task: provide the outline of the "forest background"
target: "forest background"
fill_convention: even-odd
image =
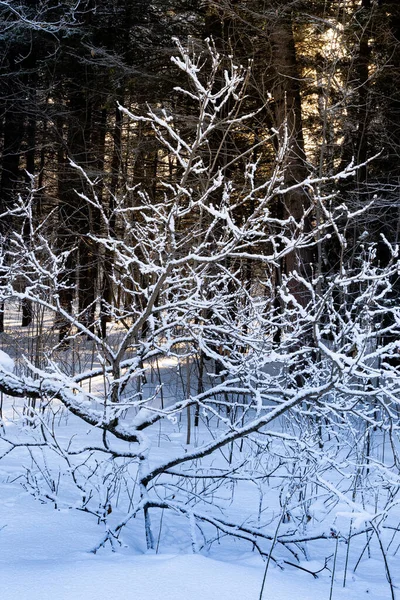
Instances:
[[[329,573],[331,598],[341,546],[343,588],[352,556],[354,573],[364,557],[379,556],[392,599],[396,588],[390,564],[397,554],[399,471],[398,429],[400,322],[399,289],[400,7],[396,1],[308,0],[135,1],[16,2],[0,1],[0,249],[2,461],[18,456],[23,469],[16,477],[37,500],[86,512],[104,528],[92,550],[118,549],[143,526],[145,548],[157,553],[180,517],[188,523],[186,545],[199,552],[220,544],[220,538],[234,538],[262,556],[266,564],[260,599],[270,565],[295,567],[315,577]],[[320,560],[316,565],[310,542],[316,542]]]

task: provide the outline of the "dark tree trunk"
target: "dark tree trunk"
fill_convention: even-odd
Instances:
[[[111,176],[109,196],[108,216],[109,220],[108,224],[110,237],[115,237],[116,214],[115,213],[115,199],[118,188],[119,178],[121,169],[122,153],[122,114],[118,107],[115,108],[115,121],[113,135],[113,151],[111,165]],[[106,337],[106,330],[107,324],[110,320],[110,308],[113,303],[113,286],[112,281],[113,259],[112,252],[107,249],[105,250],[104,261],[102,267],[102,277],[103,283],[100,304],[100,328],[103,339]],[[123,98],[121,98],[121,105],[123,102]]]
[[[13,205],[18,182],[20,175],[19,169],[21,148],[24,132],[24,120],[19,103],[20,98],[19,94],[18,67],[16,61],[18,49],[12,45],[7,56],[9,63],[10,71],[13,75],[9,77],[9,84],[4,92],[6,99],[4,103],[3,146],[1,165],[0,190],[0,215],[6,213]],[[0,229],[1,243],[5,249],[7,247],[9,235],[12,228],[12,220],[10,214],[0,218]],[[4,331],[4,302],[0,307],[0,333]],[[0,279],[2,274],[0,271]]]
[[[277,20],[273,25],[270,36],[272,49],[272,62],[274,74],[273,90],[275,126],[279,133],[279,145],[287,143],[283,165],[285,184],[288,187],[301,182],[307,177],[307,171],[304,145],[300,87],[300,76],[298,71],[294,38],[290,12]],[[304,216],[311,206],[306,190],[301,187],[287,193],[282,198],[276,212],[280,218],[286,218],[291,215],[299,225],[304,218],[304,228],[306,232],[310,231],[310,218]],[[311,249],[306,248],[299,250],[295,250],[286,256],[281,267],[282,272],[288,274],[295,271],[309,279],[311,273],[311,269],[314,257]],[[291,291],[299,303],[305,305],[309,299],[309,295],[304,286],[292,279],[290,283]],[[294,225],[293,235],[298,236]]]

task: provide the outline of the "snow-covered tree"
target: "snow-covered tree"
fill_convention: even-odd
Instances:
[[[279,553],[288,564],[298,564],[306,540],[334,537],[350,540],[354,532],[331,531],[324,520],[338,502],[380,540],[380,533],[396,502],[399,458],[396,444],[399,391],[398,365],[400,314],[391,299],[391,286],[398,273],[398,250],[385,240],[391,260],[383,267],[376,261],[375,249],[361,239],[356,247],[347,248],[346,232],[357,215],[340,202],[334,189],[338,179],[354,177],[354,164],[332,178],[310,175],[288,186],[285,175],[287,143],[279,131],[266,132],[257,151],[275,135],[279,145],[269,174],[253,161],[254,141],[245,124],[253,115],[241,113],[249,71],[222,56],[209,40],[201,52],[192,44],[180,46],[173,63],[188,76],[188,88],[175,90],[197,106],[197,117],[190,124],[166,107],[150,107],[144,117],[120,106],[134,128],[145,121],[160,143],[159,160],[165,162],[166,179],[158,181],[156,198],[141,187],[127,187],[124,195],[116,196],[110,213],[96,195],[96,182],[79,166],[73,164],[86,183],[87,195],[80,193],[81,200],[99,216],[98,234],[89,233],[86,240],[102,260],[111,258],[112,301],[96,300],[92,310],[99,317],[91,328],[77,306],[66,312],[59,298],[71,283],[61,277],[75,248],[60,252],[52,234],[52,214],[38,221],[31,208],[36,186],[8,212],[19,225],[3,245],[0,300],[8,304],[29,300],[45,324],[40,331],[40,361],[9,348],[16,362],[15,368],[0,357],[0,391],[8,396],[28,399],[20,420],[29,426],[18,435],[3,435],[3,454],[27,448],[31,454],[42,451],[43,461],[36,457],[26,475],[26,487],[36,496],[93,513],[107,528],[99,545],[115,544],[134,517],[143,513],[147,548],[157,546],[150,516],[165,510],[188,518],[194,550],[212,542],[215,532],[249,541],[263,554]],[[317,246],[337,254],[337,269],[325,276],[311,264],[301,271],[295,268],[304,255],[312,256]],[[58,454],[65,467],[61,475],[75,484],[79,499],[64,495],[47,469],[45,456],[50,450]],[[273,207],[298,191],[308,200],[293,216],[277,217]],[[60,439],[55,416],[61,407],[73,415],[78,437]],[[243,138],[247,141],[225,161],[217,161],[216,132],[221,140]],[[157,448],[175,427],[186,426],[186,445],[168,444],[164,459]],[[258,499],[249,509],[234,505],[237,486],[252,486]],[[265,516],[264,494],[268,485],[278,500],[279,514]],[[365,497],[379,482],[385,486],[372,511],[365,506]],[[51,326],[63,320],[70,335],[61,345]],[[89,425],[91,442],[79,435],[79,421]],[[372,442],[382,438],[389,467]],[[277,266],[285,261],[294,267],[277,275]],[[314,520],[313,503],[321,498],[322,508]],[[100,314],[108,316],[107,332],[101,329]],[[177,176],[167,176],[171,162]]]

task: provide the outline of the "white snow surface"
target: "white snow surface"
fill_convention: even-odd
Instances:
[[[55,507],[50,503],[41,503],[20,486],[24,478],[14,479],[30,460],[28,455],[10,453],[0,462],[0,548],[1,600],[97,600],[101,598],[116,600],[258,600],[266,563],[246,545],[237,542],[214,544],[210,549],[199,554],[191,553],[190,545],[184,543],[186,523],[182,521],[163,538],[157,552],[147,553],[144,545],[142,523],[137,520],[124,533],[116,552],[112,552],[109,545],[94,554],[90,551],[103,536],[104,530],[91,515],[72,509]],[[343,568],[347,546],[339,544],[332,600],[389,600],[390,593],[381,562],[374,553],[371,558],[364,557],[354,575],[352,570],[354,563],[348,570],[346,587],[343,588]],[[331,587],[330,572],[324,570],[316,580],[310,574],[286,565],[283,570],[270,563],[262,600],[329,600]],[[318,570],[324,563],[313,555],[313,559],[302,564],[305,568]],[[169,435],[171,445],[178,444],[183,434],[178,433]],[[391,559],[392,572],[396,573],[396,557]],[[6,424],[6,432],[15,432],[14,426]],[[244,510],[251,498],[243,497]],[[68,437],[70,424],[66,424],[64,436]]]
[[[12,372],[14,371],[15,365],[14,360],[4,351],[0,349],[0,367],[3,371]]]
[[[1,533],[0,560],[1,580],[1,599],[6,600],[97,600],[101,598],[120,600],[258,600],[264,569],[262,561],[252,553],[226,553],[218,560],[215,553],[211,556],[173,553],[147,554],[123,550],[114,554],[107,550],[95,555],[87,551],[96,535],[96,526],[84,515],[75,511],[58,511],[47,505],[43,505],[22,493],[17,500],[3,486],[1,505],[1,522],[5,526]],[[270,567],[263,596],[264,600],[328,600],[330,592],[330,581],[327,576],[315,580],[308,574],[295,570]],[[375,600],[385,600],[389,598],[380,563],[370,560],[359,574],[351,580],[346,588],[342,587],[341,576],[338,572],[333,599],[358,600],[363,597]]]

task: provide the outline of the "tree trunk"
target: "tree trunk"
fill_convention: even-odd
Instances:
[[[289,12],[273,23],[270,36],[272,49],[272,62],[274,74],[273,90],[275,126],[279,133],[279,145],[287,144],[284,160],[284,182],[287,187],[303,181],[307,175],[306,159],[304,145],[300,89],[300,78],[297,65],[296,52],[291,17]],[[306,190],[301,187],[293,191],[286,193],[277,207],[277,213],[280,218],[286,218],[292,216],[296,222],[293,227],[293,236],[297,237],[300,232],[295,225],[304,221],[303,227],[306,232],[310,231],[310,218],[305,215],[311,206]],[[295,250],[286,256],[282,268],[283,273],[289,274],[295,271],[308,279],[311,275],[313,253],[311,249]],[[290,283],[291,292],[300,304],[305,305],[310,297],[303,285],[292,279]]]

